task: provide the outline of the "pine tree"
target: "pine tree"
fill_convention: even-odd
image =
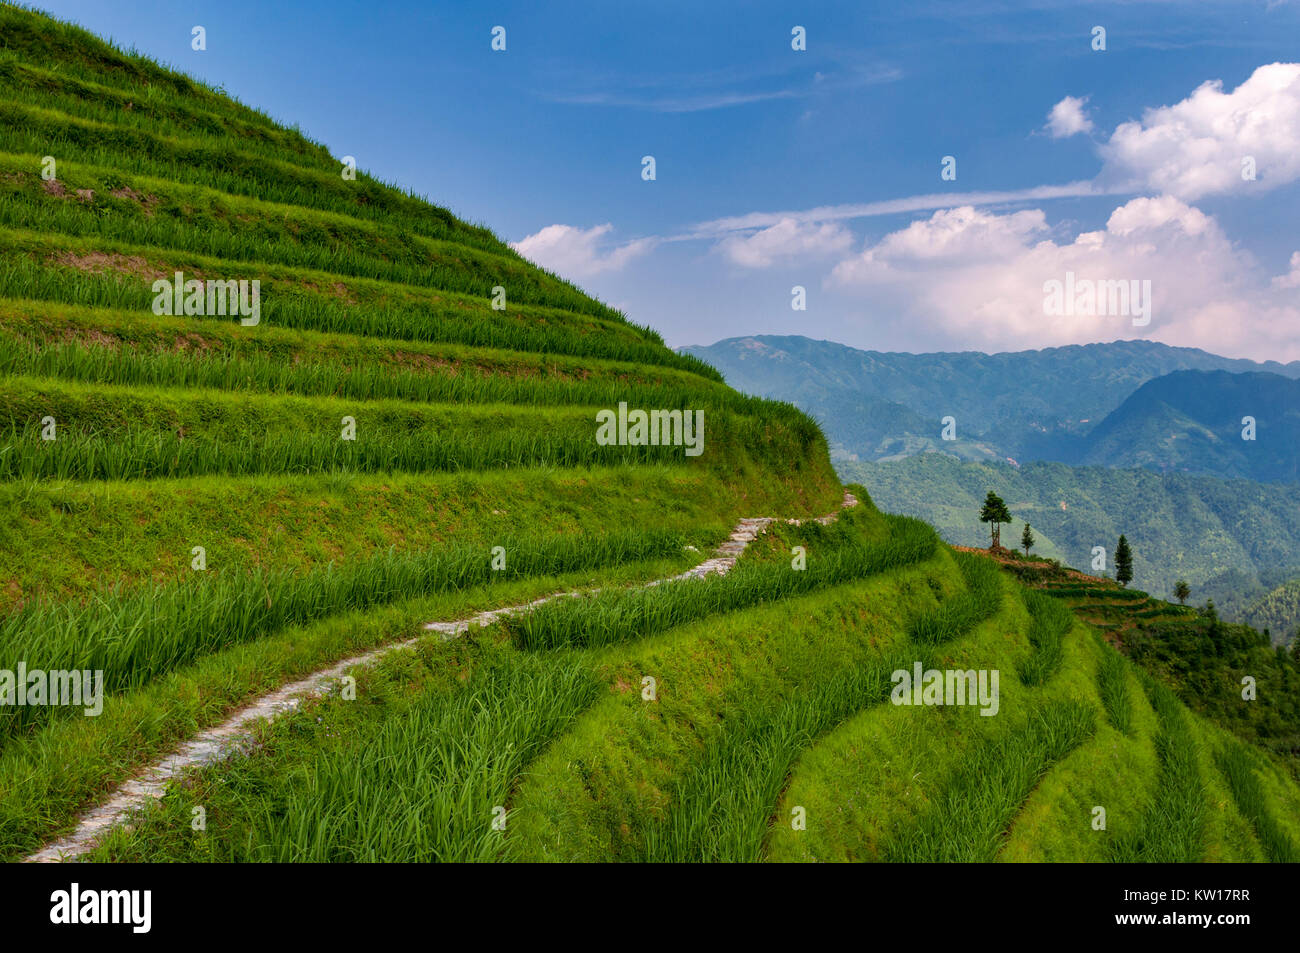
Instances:
[[[997,549],[1000,545],[1000,524],[1012,522],[1012,517],[1004,502],[997,494],[990,490],[987,494],[980,515],[980,521],[991,524],[991,542],[990,549]]]
[[[1179,579],[1176,583],[1174,589],[1174,594],[1181,604],[1185,605],[1187,599],[1190,595],[1190,588],[1188,583],[1183,579]]]
[[[1026,557],[1028,557],[1030,550],[1034,545],[1036,541],[1031,529],[1030,524],[1026,523],[1023,530],[1021,540],[1021,544],[1024,549]]]
[[[1125,536],[1121,534],[1116,548],[1115,555],[1116,578],[1122,587],[1133,579],[1132,552]]]

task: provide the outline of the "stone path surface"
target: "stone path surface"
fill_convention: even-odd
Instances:
[[[82,815],[74,832],[25,858],[25,862],[53,862],[73,860],[91,851],[105,832],[128,822],[134,813],[164,796],[168,784],[188,769],[210,765],[247,749],[256,722],[270,721],[296,709],[304,699],[326,695],[349,669],[372,665],[387,654],[416,644],[418,637],[387,644],[342,661],[260,697],[232,713],[224,722],[201,732],[130,781],[121,785],[107,801]],[[677,576],[651,581],[648,585],[729,573],[747,547],[777,520],[769,517],[741,519],[713,556]],[[489,625],[504,616],[519,614],[557,598],[574,597],[597,590],[558,593],[524,604],[487,611],[465,619],[428,623],[424,629],[440,633],[447,639],[458,637],[473,627]],[[842,506],[846,508],[858,505],[858,501],[846,491]],[[838,517],[838,511],[816,519],[826,525]],[[800,520],[786,520],[796,526]]]

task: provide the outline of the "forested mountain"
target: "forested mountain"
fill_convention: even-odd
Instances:
[[[1300,481],[1300,381],[1269,373],[1230,373],[1223,371],[1180,371],[1144,383],[1080,442],[1077,462],[1109,466],[1139,466],[1168,471],[1196,472],[1273,482]]]
[[[1189,426],[1187,421],[1172,418],[1144,396],[1101,434],[1095,446],[1085,439],[1146,383],[1178,371],[1193,370],[1264,374],[1293,380],[1300,377],[1300,362],[1285,364],[1225,358],[1197,349],[1172,347],[1149,341],[1127,341],[1006,353],[950,352],[915,354],[866,351],[798,336],[731,338],[709,346],[681,349],[713,364],[737,389],[793,402],[820,420],[839,459],[893,459],[933,448],[972,460],[1041,459],[1107,464],[1134,465],[1122,444],[1126,434]],[[1264,381],[1257,397],[1234,393],[1208,403],[1225,411],[1239,402],[1254,408],[1262,424],[1278,405],[1265,401],[1270,386]],[[1190,379],[1180,379],[1151,391],[1152,396],[1176,393]],[[942,419],[954,417],[956,440],[941,440]],[[1285,462],[1274,461],[1265,468],[1268,473],[1287,472]],[[1176,455],[1168,459],[1194,466],[1195,457]],[[1233,418],[1238,432],[1246,409]],[[1101,438],[1116,431],[1114,443]],[[1153,466],[1167,459],[1152,457]]]
[[[1300,484],[1269,484],[1176,473],[1160,474],[1144,470],[1073,466],[1049,462],[1022,465],[966,463],[941,454],[924,454],[893,462],[839,464],[844,476],[867,485],[882,510],[917,516],[934,525],[946,540],[959,545],[988,546],[988,528],[977,519],[982,499],[990,488],[1004,498],[1016,522],[1002,531],[1003,541],[1018,541],[1023,522],[1029,522],[1038,541],[1036,552],[1086,570],[1092,563],[1094,546],[1106,547],[1108,572],[1113,575],[1111,557],[1119,534],[1126,534],[1134,549],[1134,586],[1170,600],[1176,580],[1187,579],[1196,605],[1213,598],[1226,618],[1269,628],[1275,642],[1294,633],[1300,623],[1294,580],[1300,579]]]

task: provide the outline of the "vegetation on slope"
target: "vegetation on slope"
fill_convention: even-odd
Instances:
[[[1233,755],[1226,736],[1170,696],[1149,703],[1132,666],[983,558],[943,548],[927,525],[877,511],[865,489],[832,526],[807,520],[837,508],[841,495],[819,427],[796,409],[732,392],[711,368],[519,256],[488,231],[362,173],[348,181],[322,146],[209,88],[35,13],[0,5],[0,387],[8,417],[0,422],[0,663],[103,669],[109,696],[97,718],[34,707],[7,709],[0,730],[0,856],[14,860],[74,828],[78,814],[187,739],[264,693],[372,648],[405,643],[352,673],[356,689],[313,698],[255,732],[232,758],[185,773],[130,826],[109,833],[91,856],[101,860],[1105,859],[1150,829],[1151,810],[1200,805],[1186,854],[1201,859],[1286,858],[1300,791],[1268,752]],[[704,411],[705,452],[688,457],[679,446],[606,446],[595,441],[595,413],[625,401],[634,407]],[[261,317],[154,314],[152,283],[180,271],[190,278],[261,281]],[[994,695],[965,705],[898,705],[891,684],[914,668],[1006,674]],[[777,518],[727,575],[654,584],[696,565],[742,516]],[[450,640],[425,625],[582,590]],[[1110,828],[1088,826],[1096,804],[1108,806]],[[1176,805],[1156,790],[1176,768]]]
[[[1067,569],[1052,561],[1002,553],[997,561],[1013,576],[1058,601],[1109,639],[1114,646],[1189,707],[1222,728],[1277,755],[1300,777],[1300,659],[1249,627],[1222,622],[1213,606],[1193,609],[1156,600],[1139,590],[1121,589],[1112,581]],[[1102,663],[1108,711],[1120,711],[1120,680],[1109,652]]]
[[[543,595],[565,585],[622,585],[680,571],[725,537],[736,518],[760,512],[805,517],[829,512],[841,497],[816,424],[789,406],[736,394],[703,362],[666,349],[659,335],[528,262],[486,229],[360,172],[351,179],[321,145],[208,87],[46,17],[5,3],[0,8],[0,393],[0,638],[7,667],[103,670],[106,699],[96,719],[42,705],[4,707],[0,741],[0,845],[7,857],[38,845],[172,744],[269,688],[364,648],[407,637],[432,615]],[[703,453],[689,457],[682,446],[603,445],[596,440],[596,412],[626,402],[634,408],[703,412]],[[257,322],[245,314],[157,314],[155,282],[181,273],[188,280],[259,282]]]
[[[1092,546],[1106,546],[1111,573],[1114,542],[1126,532],[1134,548],[1135,585],[1164,599],[1172,598],[1176,580],[1187,579],[1197,605],[1212,599],[1226,618],[1268,628],[1278,643],[1300,631],[1300,616],[1281,592],[1266,610],[1256,603],[1269,591],[1300,575],[1300,484],[1263,484],[1212,477],[1036,463],[1015,466],[965,464],[940,454],[927,454],[894,463],[838,465],[846,477],[867,483],[883,510],[923,518],[953,545],[987,546],[987,537],[975,516],[989,488],[1001,494],[1016,520],[1006,530],[1018,539],[1024,522],[1032,524],[1039,554],[1084,568],[1092,563]]]

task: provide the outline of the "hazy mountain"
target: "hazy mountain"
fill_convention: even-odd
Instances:
[[[1169,596],[1178,577],[1187,577],[1198,603],[1213,597],[1227,618],[1249,622],[1279,638],[1300,627],[1300,486],[1260,485],[1300,481],[1300,364],[1256,363],[1142,340],[989,355],[971,352],[918,354],[870,352],[805,337],[736,338],[685,350],[712,363],[739,389],[791,401],[817,417],[828,435],[839,472],[868,486],[883,509],[923,517],[953,543],[987,546],[986,529],[975,518],[985,491],[995,489],[1006,498],[1015,516],[1033,523],[1042,553],[1086,569],[1095,544],[1111,550],[1122,531],[1135,543],[1137,584],[1160,596]],[[958,440],[941,440],[942,417],[955,417]],[[1243,417],[1255,418],[1255,440],[1242,440]],[[1019,540],[1018,524],[1003,538]]]
[[[1104,546],[1109,561],[1119,534],[1126,534],[1134,549],[1135,586],[1163,598],[1171,598],[1173,583],[1181,577],[1189,581],[1197,605],[1212,597],[1227,617],[1270,628],[1275,638],[1294,633],[1300,624],[1300,606],[1292,580],[1300,579],[1300,484],[1265,484],[1200,475],[1072,466],[1047,462],[1022,465],[965,463],[942,454],[921,454],[896,462],[839,464],[845,478],[862,481],[882,510],[916,516],[934,525],[948,541],[959,545],[988,546],[988,527],[977,519],[981,502],[990,488],[1003,497],[1017,522],[1001,531],[1004,545],[1018,545],[1022,524],[1029,521],[1039,542],[1034,551],[1088,571],[1094,546]]]
[[[1077,460],[1082,463],[1115,466],[1139,466],[1166,471],[1200,472],[1274,482],[1300,480],[1300,382],[1277,374],[1212,371],[1180,371],[1144,383],[1081,440]],[[1246,417],[1254,419],[1254,439],[1244,439]]]
[[[799,336],[757,336],[728,339],[712,345],[681,349],[713,364],[739,389],[792,402],[820,419],[839,458],[889,459],[935,448],[967,459],[1082,459],[1090,446],[1079,441],[1148,381],[1182,370],[1266,372],[1288,378],[1300,378],[1300,362],[1285,364],[1225,358],[1198,349],[1173,347],[1149,341],[1126,341],[987,355],[977,352],[898,353],[867,351]],[[955,417],[957,441],[940,441],[941,418]],[[1115,448],[1099,445],[1096,452],[1103,457]]]

